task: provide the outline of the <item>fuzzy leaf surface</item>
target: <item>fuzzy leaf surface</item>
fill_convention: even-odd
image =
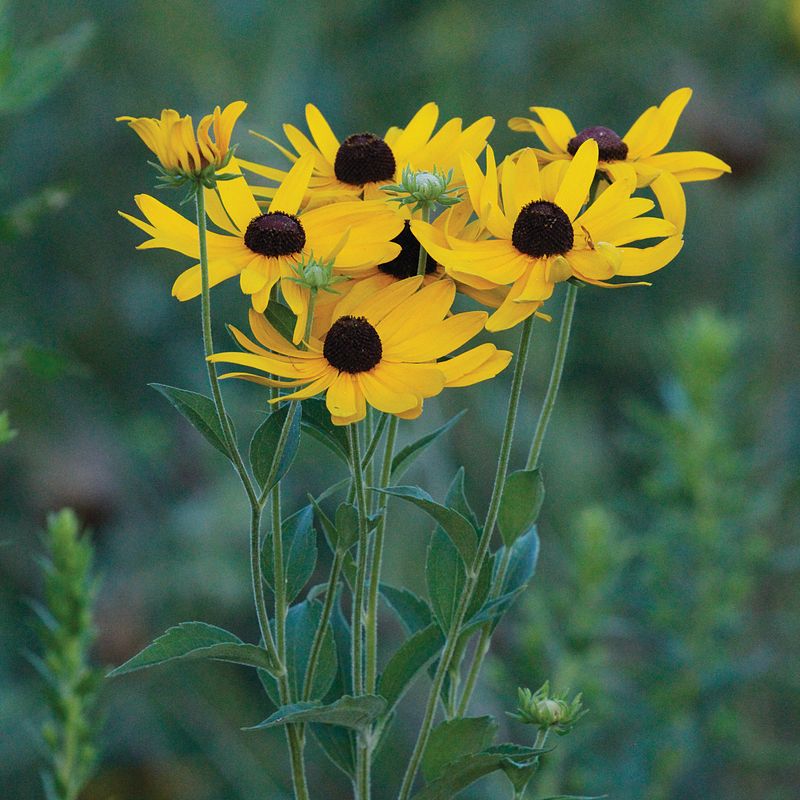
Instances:
[[[386,700],[382,697],[374,695],[364,695],[360,696],[344,696],[329,704],[301,702],[283,706],[262,722],[247,730],[267,728],[293,723],[314,723],[339,726],[354,729],[363,729],[380,716],[386,706]]]

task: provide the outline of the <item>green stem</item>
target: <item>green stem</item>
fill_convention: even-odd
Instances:
[[[514,371],[506,418],[492,493],[486,518],[476,554],[469,568],[456,612],[451,623],[429,693],[423,720],[413,752],[400,789],[398,800],[408,800],[414,781],[433,726],[436,708],[444,680],[458,646],[461,631],[472,596],[478,581],[482,565],[488,551],[499,511],[500,503],[508,471],[517,413],[519,404],[531,335],[533,316],[524,321],[520,339],[519,351]]]
[[[418,277],[426,275],[428,254],[424,247],[420,243],[417,272]],[[421,211],[421,220],[428,223],[430,216],[430,210],[428,206],[424,205]]]
[[[564,306],[551,373],[543,404],[534,434],[530,453],[527,460],[526,469],[531,469],[538,464],[545,435],[556,401],[565,361],[577,294],[577,286],[568,282]],[[473,655],[472,661],[458,709],[458,713],[462,716],[466,714],[485,658],[490,647],[492,632],[492,626],[488,624],[482,628],[479,640]],[[490,597],[494,599],[501,594],[511,555],[511,548],[505,548],[502,560],[495,576]]]
[[[565,362],[577,295],[578,287],[572,283],[567,283],[567,289],[554,360],[547,390],[532,442],[525,469],[531,469],[538,464],[545,435],[556,401]]]
[[[309,296],[307,317],[303,340],[304,346],[307,347],[312,333],[314,315],[318,291],[317,289],[309,289]]]
[[[257,502],[256,490],[237,447],[232,425],[225,409],[215,365],[207,359],[213,354],[213,344],[211,320],[210,288],[207,243],[207,234],[204,189],[199,185],[195,193],[196,203],[196,212],[199,242],[199,258],[201,270],[201,308],[203,341],[208,375],[212,396],[229,454],[251,505]]]
[[[386,426],[387,420],[391,415],[387,414],[382,414],[375,428],[374,432],[362,459],[362,466],[365,470],[370,463],[379,443]]]
[[[284,563],[280,485],[279,483],[271,490],[271,517],[274,579],[275,619],[275,636],[277,649],[281,665],[286,663],[286,624],[287,612],[286,581]]]
[[[385,493],[379,495],[377,511],[380,515],[377,525],[373,545],[372,560],[368,580],[369,591],[367,607],[366,626],[366,693],[375,693],[377,681],[378,600],[380,578],[386,523],[386,509],[388,497]],[[388,429],[380,478],[380,488],[387,488],[391,475],[391,468],[398,428],[399,418],[394,415],[384,415],[391,416]]]

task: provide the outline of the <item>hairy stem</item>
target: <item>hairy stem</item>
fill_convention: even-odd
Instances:
[[[417,272],[418,277],[426,275],[428,254],[424,247],[420,243]],[[430,217],[430,208],[425,204],[421,210],[421,217],[424,222],[428,222]]]

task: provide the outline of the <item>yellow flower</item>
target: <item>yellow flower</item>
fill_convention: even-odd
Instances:
[[[535,151],[541,161],[548,162],[573,158],[581,144],[588,139],[594,139],[599,145],[599,170],[607,174],[610,180],[628,179],[635,180],[638,187],[651,186],[659,201],[664,216],[682,230],[685,222],[685,199],[680,183],[713,179],[731,171],[729,165],[712,155],[701,151],[662,152],[671,139],[680,116],[692,95],[691,88],[683,88],[670,93],[660,105],[648,108],[636,121],[622,138],[611,129],[601,126],[588,127],[577,133],[568,116],[558,109],[534,106],[529,109],[537,114],[538,120],[519,117],[512,118],[507,124],[514,131],[536,133],[547,149]]]
[[[165,172],[175,175],[195,176],[211,165],[217,169],[226,165],[230,155],[231,133],[236,122],[248,105],[242,101],[234,101],[222,111],[218,105],[212,114],[204,116],[198,125],[196,136],[190,115],[181,117],[174,109],[163,109],[160,119],[124,116],[118,117],[116,121],[125,121],[157,157]],[[210,134],[213,129],[213,141]]]
[[[402,227],[402,221],[383,203],[355,201],[303,212],[298,209],[311,177],[313,159],[306,157],[298,160],[279,187],[265,212],[261,210],[240,173],[235,158],[226,169],[226,174],[237,174],[237,178],[218,182],[217,191],[205,190],[206,209],[211,221],[225,233],[209,232],[207,236],[210,286],[239,275],[241,291],[251,297],[253,307],[261,313],[267,306],[272,288],[278,281],[285,300],[297,317],[295,342],[304,334],[308,305],[308,289],[297,284],[295,268],[301,260],[315,257],[339,267],[362,268],[395,258],[400,247],[390,242]],[[120,212],[122,216],[152,237],[140,245],[139,249],[166,248],[196,259],[199,255],[197,226],[151,196],[138,194],[135,199],[147,222]],[[172,294],[182,301],[198,296],[201,290],[201,272],[198,264],[183,272],[173,284]]]
[[[454,279],[482,291],[511,285],[504,300],[486,324],[489,331],[509,328],[537,311],[542,302],[551,296],[555,283],[574,277],[588,283],[609,287],[621,285],[605,283],[615,275],[644,275],[663,267],[681,250],[683,240],[672,223],[661,218],[641,217],[655,205],[648,199],[630,197],[636,184],[624,178],[612,184],[584,211],[598,161],[598,145],[591,139],[583,143],[572,160],[552,163],[540,171],[534,150],[525,149],[516,161],[506,157],[500,182],[492,148],[487,146],[487,172],[483,174],[475,161],[464,159],[463,166],[471,203],[493,238],[469,241],[444,233],[418,219],[410,223],[417,238]],[[655,246],[640,248],[623,246],[638,240],[669,237]]]
[[[445,173],[454,168],[454,183],[460,179],[459,157],[463,152],[475,159],[486,146],[486,139],[494,125],[494,119],[486,116],[464,129],[460,118],[450,119],[434,134],[439,114],[438,106],[431,101],[420,109],[405,128],[391,127],[382,138],[371,133],[355,133],[340,142],[319,110],[312,104],[306,105],[306,118],[311,139],[290,123],[283,126],[284,132],[295,152],[290,151],[271,139],[266,139],[292,162],[300,156],[311,154],[316,162],[309,188],[312,202],[329,202],[359,197],[387,199],[379,188],[399,181],[404,167],[414,170],[431,170],[435,167]],[[286,172],[244,160],[242,167],[270,180],[281,181]],[[270,197],[275,189],[270,187],[254,187],[255,195]]]
[[[336,308],[331,326],[322,340],[312,337],[307,350],[300,350],[284,340],[262,315],[250,311],[250,325],[259,345],[232,327],[235,338],[248,351],[213,354],[210,359],[252,368],[284,380],[243,372],[230,373],[220,377],[237,377],[268,386],[302,388],[270,402],[306,399],[324,392],[333,423],[341,426],[364,419],[367,403],[377,409],[406,419],[421,415],[424,399],[439,394],[445,387],[464,386],[494,377],[509,363],[512,353],[499,350],[492,344],[482,344],[452,358],[439,361],[476,335],[484,325],[487,313],[479,311],[460,313],[448,317],[455,290],[451,281],[442,281],[420,288],[422,279],[417,277],[393,283],[365,298],[344,297]]]

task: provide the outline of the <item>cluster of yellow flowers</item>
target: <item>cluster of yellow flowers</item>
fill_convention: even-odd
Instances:
[[[207,243],[209,285],[238,276],[242,292],[251,298],[250,324],[256,343],[235,328],[233,333],[246,352],[217,353],[213,359],[263,371],[229,375],[292,391],[279,399],[304,399],[324,392],[334,423],[347,424],[364,418],[367,406],[408,419],[420,415],[423,401],[450,386],[468,385],[496,376],[509,362],[512,354],[487,343],[446,358],[482,330],[503,331],[538,313],[558,282],[571,281],[611,288],[631,284],[610,281],[616,277],[644,276],[667,265],[680,252],[687,208],[681,183],[718,177],[731,169],[720,159],[704,152],[664,152],[692,92],[681,88],[642,114],[623,137],[600,125],[577,131],[563,111],[532,106],[536,118],[512,118],[508,124],[515,131],[535,133],[546,149],[524,147],[498,163],[487,141],[495,120],[485,116],[467,127],[456,117],[436,129],[440,111],[434,103],[425,104],[404,127],[390,127],[383,137],[359,132],[340,141],[315,105],[305,107],[309,136],[291,124],[282,126],[289,147],[264,137],[288,163],[284,169],[237,159],[230,145],[233,126],[247,105],[239,101],[202,119],[195,135],[191,119],[168,109],[157,119],[123,117],[159,159],[162,174],[178,183],[195,181],[205,215],[218,230],[207,232],[148,194],[134,198],[145,219],[122,215],[150,236],[140,248],[167,248],[198,260]],[[297,319],[291,343],[273,327],[263,313],[278,291]],[[200,263],[179,275],[172,292],[181,301],[201,294]],[[451,312],[458,291],[492,311]],[[659,205],[659,216],[649,215],[656,202],[634,193],[648,186]],[[476,160],[484,154],[485,170]]]

